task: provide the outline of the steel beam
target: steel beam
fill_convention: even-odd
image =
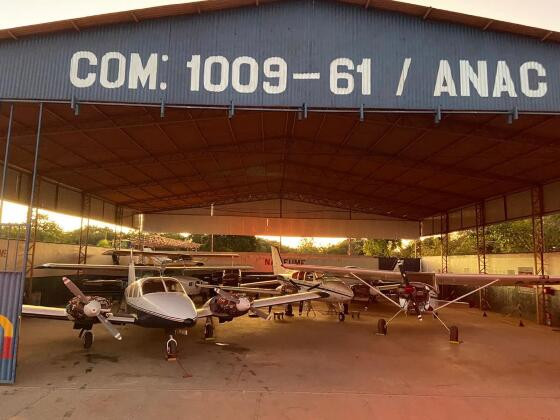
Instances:
[[[478,274],[487,274],[486,247],[486,240],[485,203],[483,201],[475,204],[475,224],[476,242],[478,266]],[[485,311],[488,306],[489,308],[487,296],[487,289],[485,288],[479,291],[479,309]],[[484,312],[484,316],[486,316],[486,312]]]
[[[447,213],[445,213],[440,216],[441,228],[440,232],[441,248],[441,272],[447,274],[448,270],[449,234],[449,217]]]
[[[545,275],[544,250],[543,206],[543,190],[541,185],[531,188],[532,220],[533,248],[535,274],[540,275]],[[545,286],[541,284],[536,286],[535,290],[536,300],[536,307],[537,323],[544,324],[550,317],[549,308],[547,308],[547,299]]]
[[[91,195],[82,193],[81,215],[80,232],[79,245],[78,260],[78,264],[87,264],[87,258],[88,244],[90,223],[91,205]]]
[[[35,146],[34,161],[32,175],[31,190],[28,205],[25,240],[23,254],[22,274],[25,280],[27,272],[27,267],[29,260],[29,254],[32,231],[32,215],[35,202],[35,193],[37,177],[39,156],[43,110],[43,105],[42,101],[39,105],[38,121]],[[26,288],[27,292],[27,300],[31,299],[32,287],[32,266],[31,268],[31,276]],[[34,261],[32,257],[30,261]]]
[[[6,139],[5,155],[4,156],[3,169],[2,182],[0,192],[0,224],[2,218],[4,201],[5,189],[8,171],[8,167],[10,148],[12,134],[13,116],[14,106],[15,105],[11,104],[8,124],[8,129]]]

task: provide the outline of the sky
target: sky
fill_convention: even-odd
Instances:
[[[186,3],[190,1],[136,0],[58,0],[54,1],[38,0],[0,0],[1,11],[0,18],[0,29],[8,28],[106,13],[158,6],[168,4]],[[427,6],[517,23],[560,32],[560,20],[557,16],[560,9],[560,0],[409,0],[406,2]],[[25,218],[25,207],[6,202],[3,213],[2,222],[23,222]],[[72,230],[80,227],[80,218],[46,212],[50,219],[56,222],[65,230]],[[314,243],[318,246],[325,246],[340,241],[340,238],[315,238]],[[292,237],[286,237],[281,240],[286,245],[297,246],[302,238]],[[279,240],[275,236],[269,239]]]

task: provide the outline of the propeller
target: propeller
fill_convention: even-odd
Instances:
[[[240,303],[240,298],[233,294],[219,288],[215,288],[214,291],[221,297],[229,301],[231,301],[237,304]]]
[[[99,321],[115,339],[120,340],[122,339],[122,335],[105,317],[102,313],[101,304],[96,300],[88,299],[86,296],[70,279],[63,277],[63,282],[73,295],[79,298],[80,302],[84,305],[83,311],[86,316],[91,318],[96,317]]]
[[[222,298],[235,303],[238,311],[243,312],[250,311],[256,314],[260,317],[264,319],[270,319],[270,315],[263,311],[257,308],[253,308],[252,303],[247,297],[239,297],[233,294],[219,288],[214,288],[215,292]]]

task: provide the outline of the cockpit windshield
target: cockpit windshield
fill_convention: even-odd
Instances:
[[[149,279],[144,281],[142,285],[142,291],[143,295],[149,294],[152,293],[157,293],[164,292],[166,291],[164,285],[163,280],[160,278],[155,278],[153,279]]]

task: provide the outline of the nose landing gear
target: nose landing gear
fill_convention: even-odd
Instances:
[[[177,352],[178,344],[176,340],[174,338],[172,334],[169,334],[169,338],[166,343],[166,351],[167,361],[176,360],[177,356]]]

